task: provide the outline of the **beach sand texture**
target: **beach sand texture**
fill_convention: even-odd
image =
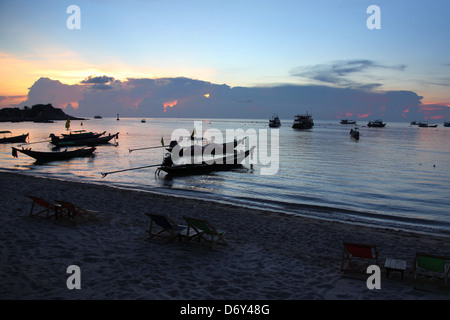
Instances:
[[[0,173],[1,213],[0,298],[13,300],[28,299],[140,299],[163,300],[298,300],[322,299],[331,300],[349,299],[449,300],[450,292],[438,284],[444,283],[443,277],[423,278],[417,290],[411,272],[416,250],[450,256],[450,242],[447,238],[319,220],[239,207],[221,203],[203,201],[59,180],[6,172]],[[218,228],[226,230],[227,246],[217,245],[210,251],[191,243],[147,239],[150,221],[145,212],[164,213],[182,225],[184,215],[206,219]],[[101,212],[98,221],[87,221],[76,224],[29,216],[32,201],[24,195],[34,195],[45,199],[70,201],[85,208]],[[344,241],[376,244],[380,255],[381,289],[367,289],[365,268],[372,262],[358,264],[344,277],[340,269]],[[407,260],[407,269],[402,280],[395,271],[387,278],[383,265],[386,257]],[[78,265],[81,271],[81,289],[68,290],[66,284],[69,275],[66,271],[69,265]]]

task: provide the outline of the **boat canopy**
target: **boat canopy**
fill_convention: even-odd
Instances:
[[[0,131],[0,135],[1,134],[11,133],[11,131]]]

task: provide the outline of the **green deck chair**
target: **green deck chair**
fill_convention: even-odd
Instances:
[[[150,219],[149,235],[149,239],[156,237],[165,238],[169,240],[172,240],[176,238],[180,240],[184,237],[189,239],[197,234],[192,230],[188,230],[188,226],[180,225],[175,222],[165,214],[145,213]]]
[[[421,268],[433,272],[443,272],[446,286],[448,282],[448,277],[450,270],[450,257],[447,257],[431,254],[419,252],[416,252],[416,256],[415,258],[413,274],[415,279],[417,279],[417,275],[420,269]]]
[[[228,245],[224,237],[227,232],[228,231],[224,231],[216,229],[209,221],[201,219],[183,216],[184,219],[187,223],[189,233],[189,229],[193,229],[198,234],[197,239],[198,241],[205,240],[208,246],[211,248],[216,244],[221,244]]]

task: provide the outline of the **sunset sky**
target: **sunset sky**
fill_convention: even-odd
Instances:
[[[139,96],[135,86],[131,95],[123,95],[124,89],[136,84],[132,79],[186,78],[203,81],[208,84],[253,88],[293,85],[362,91],[366,94],[405,91],[417,94],[421,110],[438,110],[438,115],[426,114],[429,118],[450,120],[450,26],[448,22],[450,4],[448,0],[417,1],[397,0],[320,0],[312,1],[226,0],[136,0],[46,1],[0,0],[0,107],[22,106],[24,102],[52,103],[64,108],[69,105],[76,109],[87,102],[95,89],[108,89],[108,104],[112,98],[111,93],[120,86],[121,94],[114,97],[130,110],[144,108],[144,102],[157,95],[147,87]],[[179,93],[165,93],[158,96],[158,112],[177,110],[176,101],[181,101]],[[66,24],[73,12],[67,14],[67,8],[74,4],[80,8],[80,29],[69,29]],[[380,29],[369,29],[366,23],[373,13],[367,13],[367,7],[377,5],[380,9]],[[46,84],[59,86],[58,100],[44,84],[45,80],[37,83],[41,78],[48,80]],[[210,102],[215,96],[209,92],[198,90],[199,97]],[[34,84],[34,95],[45,101],[32,100],[30,91]],[[268,106],[264,105],[263,119],[269,114]],[[403,111],[411,106],[402,102]],[[364,110],[348,114],[364,114]]]

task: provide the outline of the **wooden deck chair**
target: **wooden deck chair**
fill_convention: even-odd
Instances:
[[[175,222],[165,214],[145,213],[150,219],[149,235],[149,239],[156,237],[165,238],[169,240],[172,240],[176,238],[180,240],[184,237],[189,238],[195,236],[195,232],[192,230],[190,233],[187,229],[187,226],[183,225],[180,225]]]
[[[97,214],[101,213],[100,212],[92,210],[88,210],[81,207],[80,206],[68,201],[55,200],[55,202],[61,206],[62,210],[62,214],[66,213],[70,218],[74,219],[78,219],[84,217],[92,218],[94,219],[98,219]]]
[[[226,231],[217,230],[209,221],[190,217],[183,216],[183,217],[187,223],[188,227],[188,233],[191,228],[198,234],[197,241],[205,240],[211,249],[216,243],[221,244],[228,245],[224,238]]]
[[[353,258],[366,259],[371,259],[375,260],[375,261],[378,266],[378,251],[375,245],[367,244],[356,243],[344,242],[344,246],[341,264],[341,270],[346,271],[349,267]],[[345,261],[347,263],[344,268]]]
[[[431,272],[438,272],[443,273],[446,286],[448,283],[448,278],[450,271],[450,257],[446,257],[437,255],[420,252],[416,252],[414,263],[413,272],[414,279],[417,279],[417,276],[420,270],[425,270]]]
[[[30,216],[37,216],[41,214],[45,213],[47,219],[54,217],[57,219],[62,216],[62,209],[60,205],[56,203],[53,203],[44,199],[37,197],[29,195],[25,195],[33,201],[32,204],[30,212]],[[33,213],[36,204],[43,208],[45,208],[40,211]]]

